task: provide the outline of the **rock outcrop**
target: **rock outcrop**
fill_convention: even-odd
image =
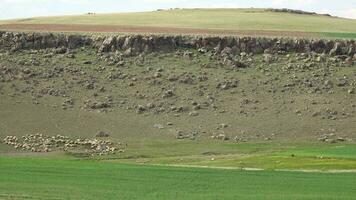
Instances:
[[[105,52],[122,51],[124,55],[129,56],[136,55],[145,52],[149,52],[170,51],[179,48],[203,49],[205,51],[212,51],[217,53],[228,52],[232,54],[238,54],[242,52],[247,53],[261,54],[266,52],[271,53],[305,53],[310,52],[323,53],[333,55],[342,55],[353,56],[356,52],[356,42],[353,40],[339,40],[307,39],[277,38],[234,37],[232,36],[220,37],[216,37],[208,36],[204,37],[192,36],[173,36],[153,35],[149,36],[139,35],[99,36],[78,35],[49,33],[24,33],[0,32],[0,49],[12,51],[27,49],[66,48],[71,49],[88,46],[96,48],[100,53]]]

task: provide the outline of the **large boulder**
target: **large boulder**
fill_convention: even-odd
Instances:
[[[108,37],[104,40],[99,48],[98,52],[106,52],[113,51],[115,49],[116,39],[115,37],[111,36],[109,37]]]

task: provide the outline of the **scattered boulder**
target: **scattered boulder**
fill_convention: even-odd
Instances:
[[[104,52],[108,52],[108,51],[112,50],[112,46],[113,48],[116,41],[116,38],[111,36],[109,37],[108,37],[104,40],[99,48],[98,52],[100,53]]]
[[[138,105],[136,109],[136,113],[140,114],[144,112],[145,110],[146,112],[146,107],[142,105]]]
[[[221,140],[226,141],[231,139],[225,134],[223,133],[212,133],[214,134],[210,137],[213,139]]]
[[[110,134],[104,131],[99,131],[96,135],[96,137],[101,137],[99,138],[105,137],[109,137],[110,135]]]
[[[190,133],[184,133],[184,132],[180,130],[176,132],[176,139],[182,140],[185,139],[195,140],[197,138],[198,134],[198,132],[196,131],[194,131]]]
[[[110,103],[107,102],[97,101],[88,100],[84,102],[84,108],[89,109],[102,109],[109,108],[111,107]]]
[[[93,63],[93,62],[88,60],[87,61],[83,61],[83,64],[88,65],[94,64]]]
[[[217,88],[223,90],[227,90],[232,88],[236,88],[238,86],[239,82],[238,80],[233,80],[235,81],[224,81],[220,83],[218,83]]]
[[[193,52],[189,51],[184,51],[183,54],[183,58],[190,59],[192,59],[193,55]]]
[[[154,124],[153,127],[159,129],[164,129],[164,126],[161,124]]]
[[[56,54],[63,54],[67,52],[69,50],[67,48],[63,47],[58,47],[60,48],[56,48],[52,51]]]
[[[270,63],[274,61],[274,58],[272,54],[265,54],[267,53],[263,54],[263,61],[269,64]]]
[[[199,112],[195,111],[191,111],[193,112],[189,112],[189,116],[193,116],[194,117],[199,115]]]
[[[175,96],[174,95],[174,94],[173,90],[168,90],[164,92],[163,97],[163,98],[167,98]]]
[[[341,51],[341,46],[339,42],[337,42],[333,45],[335,46],[330,50],[329,54],[332,56],[339,55]]]
[[[334,133],[330,133],[328,134],[322,134],[322,135],[318,137],[318,141],[324,142],[327,143],[334,143],[343,142],[347,141],[347,139],[343,137],[339,136],[338,136]]]

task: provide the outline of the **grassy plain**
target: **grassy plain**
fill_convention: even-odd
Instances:
[[[280,31],[295,32],[297,36],[299,32],[314,33],[323,37],[355,38],[356,28],[356,20],[318,15],[306,15],[266,11],[265,9],[176,9],[172,10],[156,11],[148,12],[126,13],[98,14],[70,16],[40,17],[4,21],[0,21],[0,24],[38,24],[93,25],[101,25],[125,27],[139,27],[180,28],[189,28],[196,29],[207,30],[226,30],[251,31],[251,35],[255,31]]]
[[[155,166],[126,165],[113,162],[100,162],[92,160],[86,160],[35,158],[0,158],[0,198],[5,199],[148,199],[256,199],[355,199],[355,185],[356,173],[337,173],[333,174],[319,173],[284,172],[266,171],[247,171],[218,169],[186,168]]]

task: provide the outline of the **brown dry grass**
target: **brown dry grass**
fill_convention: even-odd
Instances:
[[[196,35],[228,35],[251,36],[259,36],[278,37],[276,36],[285,37],[313,37],[317,36],[317,34],[305,32],[293,31],[277,31],[255,30],[235,30],[213,29],[206,29],[184,28],[158,27],[151,27],[129,26],[120,26],[98,25],[75,25],[53,24],[7,24],[3,25],[0,25],[0,30],[21,31],[43,31],[66,32],[83,32],[106,33],[122,33],[163,34],[173,34]]]

